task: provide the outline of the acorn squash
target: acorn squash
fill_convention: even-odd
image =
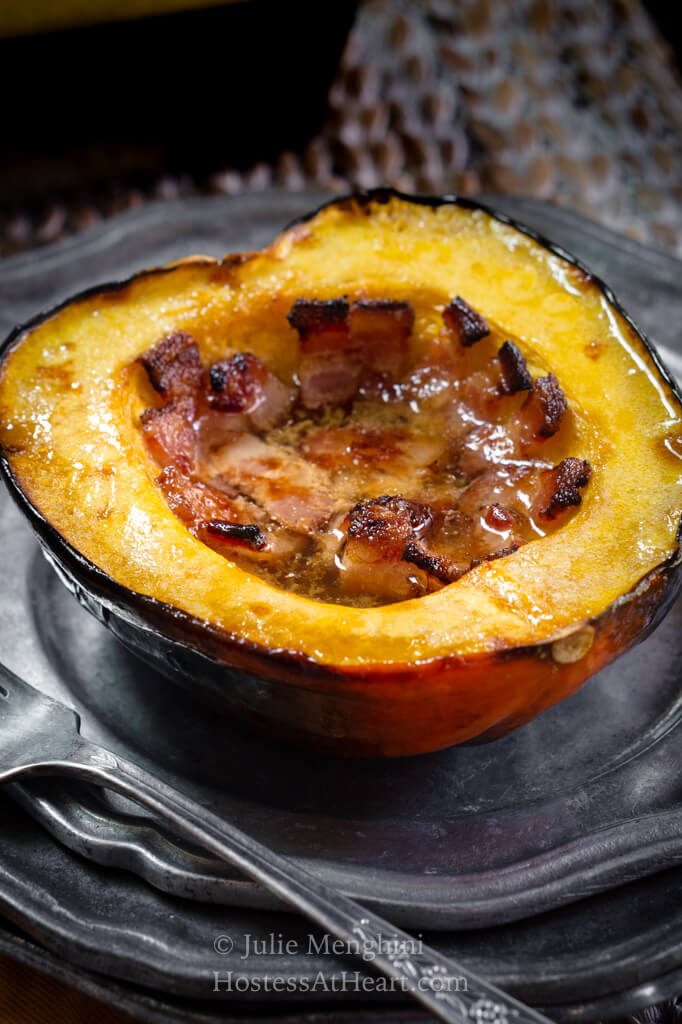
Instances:
[[[605,286],[573,258],[505,217],[467,200],[415,198],[381,190],[334,201],[288,229],[264,251],[215,260],[196,257],[83,293],[14,332],[3,348],[0,381],[0,440],[3,476],[58,572],[85,605],[146,660],[276,734],[339,753],[401,756],[506,733],[572,692],[658,624],[679,589],[682,500],[682,398],[654,351]]]

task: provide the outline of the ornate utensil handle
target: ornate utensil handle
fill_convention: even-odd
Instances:
[[[343,953],[358,956],[392,980],[392,989],[410,994],[442,1020],[460,1024],[549,1024],[548,1019],[424,944],[325,884],[304,868],[267,847],[134,764],[83,740],[67,765],[68,773],[110,788],[148,808],[179,832],[257,881],[330,934],[341,940]]]

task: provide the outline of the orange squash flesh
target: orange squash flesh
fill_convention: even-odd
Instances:
[[[264,682],[237,687],[225,676],[223,702],[270,728],[320,747],[349,753],[394,755],[420,752],[509,730],[568,694],[652,628],[672,599],[680,578],[679,530],[682,513],[682,403],[647,343],[596,279],[531,235],[478,207],[449,201],[426,203],[384,193],[373,197],[335,202],[287,231],[263,252],[219,261],[198,259],[139,275],[125,284],[89,292],[16,334],[4,350],[0,381],[0,439],[5,477],[54,558],[104,603],[154,630],[159,637],[209,657],[213,676],[223,665],[241,668]],[[368,609],[327,603],[287,592],[238,567],[197,540],[171,512],[155,483],[158,470],[145,445],[139,418],[150,402],[150,387],[135,360],[170,330],[187,330],[197,339],[205,363],[222,359],[226,347],[253,352],[284,381],[294,380],[299,356],[298,337],[285,318],[294,300],[303,295],[330,299],[342,294],[352,299],[370,295],[407,297],[416,311],[415,335],[428,337],[442,321],[442,310],[456,293],[522,348],[532,373],[556,373],[571,409],[571,451],[590,462],[594,472],[581,507],[566,525],[497,561],[484,563],[434,594]]]

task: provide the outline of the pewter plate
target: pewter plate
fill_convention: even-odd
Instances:
[[[653,637],[591,681],[581,692],[501,741],[398,761],[347,761],[312,756],[281,746],[220,719],[131,655],[72,599],[42,558],[28,528],[3,492],[0,496],[0,523],[8,565],[0,591],[0,657],[35,685],[75,706],[82,713],[84,733],[143,763],[342,889],[408,926],[445,929],[479,928],[525,918],[682,862],[681,724],[682,604],[677,605]],[[0,328],[6,328],[82,287],[192,252],[215,254],[259,247],[290,221],[316,205],[322,196],[269,193],[230,199],[192,200],[143,208],[50,249],[5,262],[0,269]],[[100,863],[131,870],[169,894],[233,906],[277,908],[276,901],[257,886],[163,832],[133,806],[75,784],[39,780],[14,789],[15,797],[66,846]],[[653,338],[666,341],[664,354],[674,371],[680,368],[682,304],[677,291],[682,264],[546,204],[506,199],[497,205],[572,250],[611,283]]]
[[[339,996],[344,974],[357,970],[365,978],[367,966],[316,950],[309,939],[322,940],[302,919],[291,914],[219,907],[173,897],[152,888],[129,872],[115,872],[84,860],[58,844],[25,813],[0,794],[0,911],[30,942],[0,926],[0,948],[129,1011],[142,1020],[183,1024],[244,1023],[253,1018],[284,1024],[395,1024],[431,1020],[411,1006],[403,1013],[392,997],[380,998],[349,989]],[[460,932],[423,934],[432,945],[532,1004],[542,1007],[554,1021],[579,1022],[622,1015],[675,994],[682,984],[682,868],[673,869],[515,925]],[[292,989],[276,998],[264,991],[264,979],[284,978]],[[215,993],[215,971],[224,979],[231,974],[236,991]],[[270,950],[270,936],[291,944],[289,954]],[[266,952],[252,952],[262,941],[267,944]],[[316,992],[303,992],[317,978]]]

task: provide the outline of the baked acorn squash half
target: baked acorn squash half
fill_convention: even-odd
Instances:
[[[383,190],[332,202],[286,231],[264,251],[215,260],[197,257],[86,292],[15,332],[3,350],[0,383],[1,440],[4,477],[57,570],[84,603],[126,643],[165,672],[213,693],[227,707],[283,736],[338,753],[401,756],[503,734],[564,697],[654,628],[672,601],[680,578],[680,519],[682,512],[682,406],[679,394],[655,353],[606,288],[576,261],[517,224],[468,200],[415,198]]]

